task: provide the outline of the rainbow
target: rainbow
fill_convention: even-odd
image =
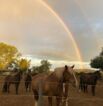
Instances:
[[[72,42],[74,47],[79,61],[82,62],[83,62],[82,59],[81,53],[79,48],[76,42],[76,41],[73,36],[71,32],[65,23],[61,18],[51,7],[52,6],[49,6],[46,2],[42,0],[38,0],[41,4],[51,12],[61,24],[67,33]]]

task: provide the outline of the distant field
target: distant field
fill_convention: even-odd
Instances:
[[[103,106],[103,82],[99,82],[97,86],[96,92],[96,96],[94,98],[91,94],[90,90],[89,88],[89,93],[87,94],[81,93],[83,92],[77,92],[79,91],[71,86],[69,88],[69,97],[68,106]],[[13,87],[12,85],[10,91],[12,92],[8,95],[9,94],[3,94],[1,91],[2,91],[2,87],[3,83],[0,83],[0,102],[0,106],[34,106],[34,103],[32,91],[31,93],[27,93],[25,92],[23,80],[22,81],[20,85],[19,94],[20,95],[15,95],[14,89],[14,85]],[[45,96],[44,105],[41,106],[48,106],[48,104],[46,100],[46,98]],[[4,78],[4,76],[2,77],[0,77],[0,82],[3,82]],[[54,105],[52,106],[56,106],[55,99],[54,100],[53,104],[54,102]]]

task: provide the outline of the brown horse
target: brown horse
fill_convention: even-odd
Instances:
[[[82,73],[80,76],[80,83],[79,87],[82,91],[87,92],[88,92],[88,85],[92,86],[91,87],[92,95],[95,96],[95,91],[96,85],[98,80],[101,79],[101,75],[100,71],[97,71],[93,73]]]
[[[31,84],[32,78],[32,74],[30,69],[28,69],[28,73],[26,74],[25,79],[24,78],[25,84],[26,92],[29,91],[30,93],[31,89]]]
[[[3,87],[3,92],[5,92],[9,93],[11,91],[9,91],[11,83],[12,84],[16,85],[15,86],[16,94],[18,94],[18,90],[21,78],[22,78],[22,72],[21,71],[17,71],[16,74],[12,75],[9,75],[5,77],[5,79]]]
[[[71,67],[70,67],[66,65],[65,67],[60,68],[56,68],[55,71],[48,75],[46,74],[39,74],[33,77],[32,82],[32,88],[34,95],[35,103],[37,103],[40,99],[39,97],[43,96],[47,96],[48,98],[49,106],[53,106],[52,101],[52,97],[55,96],[56,96],[57,106],[60,106],[60,104],[62,101],[62,97],[66,99],[65,100],[67,99],[68,95],[68,83],[70,83],[74,86],[77,86],[78,82],[77,84],[77,81],[74,71],[73,72],[74,65]]]

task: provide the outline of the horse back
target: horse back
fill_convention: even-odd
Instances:
[[[21,79],[19,75],[15,74],[9,74],[11,75],[7,75],[4,80],[5,82],[12,83],[18,83],[20,80]]]
[[[93,73],[82,73],[80,77],[80,82],[83,83],[92,84],[90,85],[95,84],[96,84],[97,79],[96,78],[95,74]]]
[[[11,75],[7,75],[4,80],[4,81],[8,82],[10,80],[12,76]]]
[[[39,85],[42,83],[43,83],[47,76],[46,74],[38,74],[32,77],[32,84],[31,82],[32,86],[32,89],[38,89]]]

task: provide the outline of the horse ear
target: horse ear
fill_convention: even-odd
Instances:
[[[76,66],[74,65],[70,67],[72,68],[72,69]]]
[[[69,69],[68,68],[67,64],[66,66],[65,64],[65,70]]]

